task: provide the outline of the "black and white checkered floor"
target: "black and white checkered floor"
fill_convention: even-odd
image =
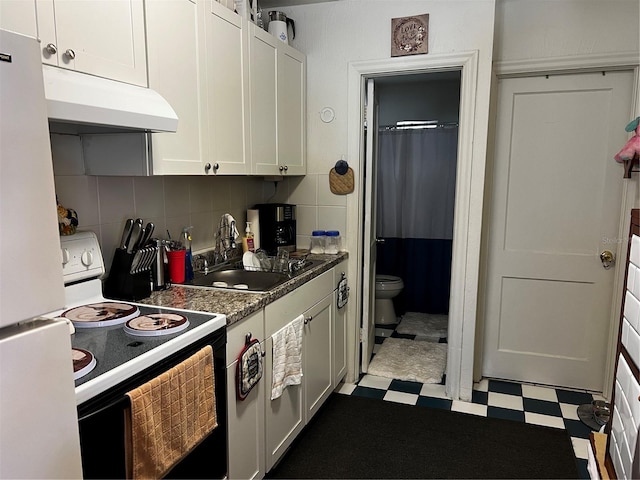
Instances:
[[[365,375],[355,384],[342,384],[336,391],[343,394],[376,398],[394,402],[444,409],[487,417],[501,418],[567,430],[571,438],[581,478],[588,479],[587,464],[590,428],[581,422],[577,414],[577,407],[603,397],[587,392],[485,379],[473,386],[472,402],[452,401],[446,397],[444,384],[424,384],[369,375]],[[391,336],[392,328],[376,328],[377,343],[382,343],[383,338]]]

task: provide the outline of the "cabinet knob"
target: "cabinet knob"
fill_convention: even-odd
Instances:
[[[70,59],[75,59],[75,52],[71,49],[67,49],[64,54],[64,55]]]
[[[212,167],[210,163],[206,163],[204,167],[206,173],[208,173],[211,169]]]
[[[57,48],[55,44],[51,43],[50,43],[46,45],[45,50],[48,54],[53,55],[55,55],[57,52]]]
[[[313,320],[313,316],[306,316],[304,319],[304,324],[308,324],[309,323]]]
[[[219,164],[218,163],[214,163],[213,168],[216,172],[219,168]]]
[[[284,167],[283,166],[279,166],[279,170],[281,173],[284,169]]]
[[[288,166],[285,165],[284,167],[284,171],[287,171],[288,170]]]

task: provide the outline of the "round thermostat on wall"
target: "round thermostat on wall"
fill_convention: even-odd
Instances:
[[[333,109],[329,107],[326,107],[321,110],[320,115],[321,119],[324,123],[328,123],[332,122],[335,117],[335,113]]]

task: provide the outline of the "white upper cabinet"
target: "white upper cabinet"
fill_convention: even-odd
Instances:
[[[247,166],[248,128],[249,117],[247,69],[248,57],[246,34],[247,25],[240,16],[216,1],[208,0],[203,2],[204,34],[201,39],[203,46],[201,50],[200,62],[202,67],[204,96],[206,104],[206,115],[202,124],[202,134],[207,144],[205,161],[211,165],[209,173],[216,174],[243,174],[248,172]]]
[[[149,87],[157,91],[171,104],[178,116],[178,128],[176,133],[151,133],[151,154],[154,174],[191,175],[205,174],[203,158],[204,140],[201,136],[201,125],[204,120],[204,103],[200,86],[200,69],[198,60],[200,46],[198,33],[202,28],[195,3],[190,0],[145,1],[149,80]],[[167,25],[171,25],[171,30],[167,31]]]
[[[252,23],[249,27],[250,33],[250,85],[252,173],[271,175],[278,175],[277,136],[277,47],[278,39]]]
[[[86,0],[81,1],[65,0],[36,0],[38,35],[41,41],[43,62],[48,64],[142,86],[147,86],[143,0],[128,0],[108,1]]]
[[[286,175],[304,175],[306,171],[305,161],[306,151],[305,133],[306,129],[306,109],[305,105],[306,91],[306,59],[304,55],[287,45],[283,44],[278,47],[278,61],[277,65],[278,91],[277,107],[278,117],[278,163]]]
[[[35,0],[2,0],[0,3],[0,29],[11,31],[36,38],[37,34],[36,13]]]
[[[250,57],[251,137],[252,173],[260,175],[304,175],[306,171],[305,161],[306,151],[305,133],[306,129],[306,60],[305,56],[255,25],[250,24]]]

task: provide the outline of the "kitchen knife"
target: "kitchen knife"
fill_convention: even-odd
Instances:
[[[123,232],[121,241],[119,246],[122,250],[126,250],[128,245],[128,243],[131,233],[134,222],[134,220],[130,218],[126,220],[125,226]]]
[[[138,249],[143,248],[145,247],[152,235],[154,230],[154,224],[150,221],[145,227],[139,243],[137,247]]]
[[[137,219],[133,225],[131,235],[127,247],[127,253],[132,253],[137,246],[141,235],[143,231],[142,225],[143,223],[142,219]]]

